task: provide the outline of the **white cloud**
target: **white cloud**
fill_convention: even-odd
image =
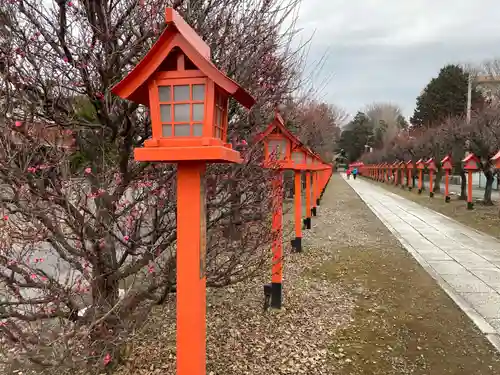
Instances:
[[[500,55],[500,2],[493,0],[458,1],[444,0],[419,0],[407,1],[385,0],[305,0],[301,6],[299,26],[308,34],[314,33],[311,60],[317,59],[328,48],[330,57],[325,68],[325,77],[333,72],[333,77],[326,89],[326,98],[346,107],[349,111],[353,112],[364,105],[374,101],[386,100],[400,104],[407,115],[412,113],[416,97],[431,77],[436,75],[441,67],[447,63],[478,62]]]

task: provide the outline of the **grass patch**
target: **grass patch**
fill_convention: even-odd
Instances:
[[[348,194],[338,180],[335,189],[343,203],[336,208],[339,216],[348,213],[350,219],[345,221],[346,226],[356,221],[355,231],[359,233],[360,242],[354,245],[339,237],[331,260],[312,270],[307,271],[308,275],[342,285],[352,290],[356,303],[351,323],[340,329],[331,345],[331,360],[338,365],[338,373],[355,375],[366,374],[429,374],[433,375],[456,374],[500,374],[500,355],[470,320],[454,303],[439,286],[399,243],[361,200],[354,194]]]

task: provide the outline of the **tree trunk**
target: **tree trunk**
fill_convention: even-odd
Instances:
[[[467,196],[466,187],[467,189],[466,175],[465,171],[462,169],[461,171],[460,169],[461,185],[461,191],[459,199],[462,200],[467,200]]]
[[[441,170],[437,170],[439,171],[436,171],[435,179],[435,183],[433,187],[433,192],[435,193],[439,193],[440,191],[440,187],[442,175],[442,171]]]
[[[492,171],[491,168],[487,168],[484,172],[484,174],[486,178],[486,183],[483,202],[486,205],[493,205],[492,199],[491,198],[494,179],[494,176]]]

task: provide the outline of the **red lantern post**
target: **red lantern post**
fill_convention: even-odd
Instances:
[[[311,203],[311,181],[312,159],[312,152],[307,148],[306,159],[306,164],[308,169],[305,174],[306,184],[306,217],[304,220],[304,225],[306,229],[311,229],[312,206]]]
[[[463,164],[463,169],[468,172],[467,188],[468,186],[467,205],[467,209],[472,210],[473,208],[473,199],[472,178],[472,174],[480,169],[480,161],[478,157],[471,152],[467,157],[462,160]]]
[[[407,183],[408,189],[410,192],[413,188],[413,180],[412,176],[413,164],[411,160],[410,160],[406,163],[407,175]]]
[[[404,162],[400,162],[399,166],[400,172],[400,178],[401,188],[404,189],[405,187],[404,181],[405,177],[405,168],[406,164]]]
[[[433,158],[431,158],[425,163],[429,172],[429,195],[431,198],[435,196],[434,195],[433,188],[434,188],[433,183],[433,177],[437,169],[436,165]]]
[[[425,168],[425,162],[421,159],[419,159],[416,163],[416,167],[419,172],[418,189],[418,194],[421,194],[423,190],[423,172]]]
[[[449,176],[452,170],[453,169],[451,160],[451,156],[448,155],[442,159],[441,163],[441,167],[445,172],[445,203],[449,203],[451,199],[449,195]]]
[[[398,162],[394,162],[392,166],[393,172],[394,181],[393,182],[394,185],[397,186],[399,181],[398,180],[398,174],[399,164]]]
[[[206,244],[205,181],[204,175],[207,163],[241,163],[240,154],[226,142],[228,97],[232,97],[246,108],[251,108],[256,101],[245,90],[217,69],[210,59],[210,48],[180,16],[174,9],[166,8],[167,27],[147,54],[127,76],[112,89],[113,94],[150,108],[152,127],[152,137],[144,142],[144,147],[134,149],[135,160],[140,161],[177,163],[177,295],[177,375],[205,375],[205,350],[206,278],[205,274]]]
[[[283,238],[282,217],[283,195],[283,170],[287,169],[295,171],[294,181],[295,191],[294,197],[295,209],[295,227],[296,237],[291,242],[293,249],[298,252],[302,251],[302,235],[301,220],[302,212],[301,189],[301,171],[307,169],[306,162],[306,154],[297,138],[285,127],[284,122],[280,114],[276,112],[275,117],[273,121],[264,132],[258,135],[256,141],[258,142],[262,141],[264,145],[264,167],[276,171],[273,182],[272,189],[273,208],[272,225],[273,234],[272,253],[272,281],[271,285],[265,285],[265,291],[266,295],[270,295],[272,308],[281,308],[282,302],[282,269],[283,251],[282,246]]]

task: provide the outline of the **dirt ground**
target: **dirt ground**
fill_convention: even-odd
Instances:
[[[411,192],[398,186],[390,185],[378,182],[372,182],[374,183],[408,199],[409,199],[443,214],[473,228],[500,239],[500,211],[499,202],[494,202],[495,206],[485,206],[479,201],[474,202],[474,210],[467,210],[467,205],[465,201],[459,200],[457,196],[452,196],[450,203],[445,203],[444,194],[436,193],[434,198],[430,198],[428,191],[421,194],[417,194],[417,189],[413,189]]]
[[[325,194],[317,217],[313,219],[313,229],[304,232],[304,252],[299,254],[286,253],[284,273],[284,308],[280,311],[263,311],[262,283],[268,282],[268,277],[219,290],[209,290],[207,294],[207,375],[350,374],[436,374],[500,374],[500,356],[472,323],[404,249],[352,190],[339,176],[334,176]],[[114,372],[120,375],[175,374],[175,304],[172,299],[167,305],[156,309],[145,327],[134,336],[125,350],[127,358]]]

